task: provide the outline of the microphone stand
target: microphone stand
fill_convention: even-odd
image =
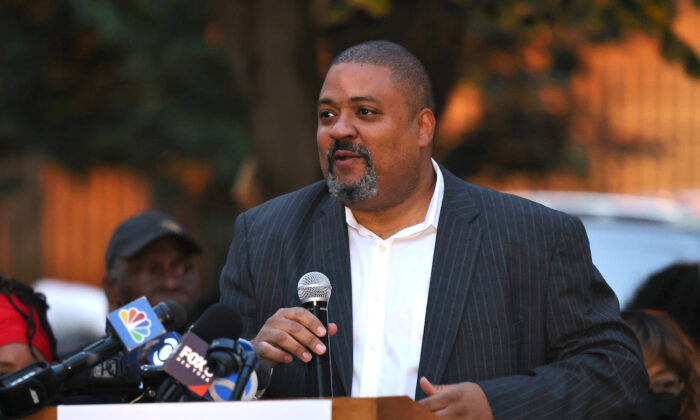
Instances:
[[[231,398],[232,401],[239,401],[242,397],[251,375],[254,370],[255,366],[257,362],[257,355],[253,352],[246,352],[243,357],[243,365],[238,376],[235,387],[232,393]]]

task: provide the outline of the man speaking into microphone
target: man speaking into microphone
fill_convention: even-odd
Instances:
[[[243,338],[251,338],[258,356],[275,367],[266,397],[307,397],[312,395],[308,363],[314,355],[331,354],[331,380],[334,396],[409,395],[442,418],[626,418],[645,397],[648,383],[636,338],[620,319],[618,301],[592,263],[585,230],[578,219],[517,197],[464,183],[430,158],[436,122],[431,82],[421,62],[405,48],[387,41],[370,41],[345,50],[333,60],[319,95],[317,141],[320,164],[326,180],[265,203],[237,217],[235,234],[220,281],[222,302],[233,306],[243,315]],[[303,307],[297,296],[297,282],[305,273],[317,271],[329,278],[333,292],[327,306],[328,328]],[[329,350],[320,340],[329,334]]]

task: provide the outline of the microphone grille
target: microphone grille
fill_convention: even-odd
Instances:
[[[303,304],[312,301],[322,301],[327,302],[331,295],[331,291],[332,287],[327,276],[319,272],[310,272],[303,275],[300,279],[297,287],[299,298]]]

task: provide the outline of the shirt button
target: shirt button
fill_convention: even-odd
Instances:
[[[378,248],[379,248],[380,252],[384,252],[386,250],[386,246],[384,244],[380,244]]]

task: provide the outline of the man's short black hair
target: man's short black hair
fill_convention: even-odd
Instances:
[[[382,40],[374,40],[355,45],[341,52],[333,61],[331,65],[346,63],[365,63],[390,68],[392,80],[403,93],[410,113],[414,115],[424,108],[428,108],[435,113],[435,102],[430,79],[425,68],[418,58],[405,48],[393,42]]]

